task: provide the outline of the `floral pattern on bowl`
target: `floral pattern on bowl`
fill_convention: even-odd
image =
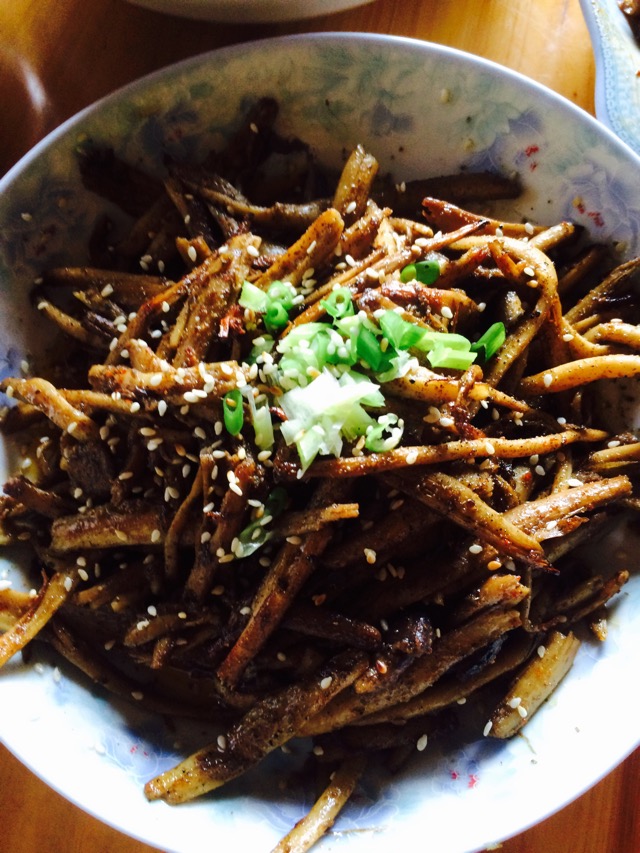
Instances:
[[[640,46],[616,0],[580,0],[583,12],[593,44],[596,67],[595,109],[597,118],[608,126],[626,143],[640,154]]]

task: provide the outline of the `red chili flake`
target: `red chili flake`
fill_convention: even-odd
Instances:
[[[130,753],[133,754],[134,754],[138,751],[138,747],[137,745],[133,745],[130,749]]]
[[[450,775],[452,780],[456,780],[458,779],[460,774],[456,770],[452,770]]]
[[[531,157],[534,154],[538,153],[540,149],[538,145],[531,145],[525,149],[525,153],[527,157]]]
[[[603,227],[605,223],[604,222],[604,218],[601,213],[602,212],[596,211],[592,211],[587,214],[597,227]]]
[[[471,788],[475,788],[475,787],[478,783],[478,778],[476,774],[469,774],[469,778],[468,787]]]

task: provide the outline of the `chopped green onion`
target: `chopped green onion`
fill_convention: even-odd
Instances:
[[[252,310],[257,313],[265,313],[267,306],[267,294],[259,288],[247,281],[246,280],[243,284],[238,302],[241,307]]]
[[[231,435],[236,436],[241,432],[244,420],[244,416],[242,400],[242,395],[239,389],[234,389],[225,394],[222,401],[223,409],[223,418],[226,429]]]
[[[379,417],[376,424],[369,427],[366,432],[365,448],[373,452],[385,452],[395,448],[399,443],[402,437],[404,428],[404,424],[395,413],[388,413]]]
[[[287,391],[279,399],[279,404],[287,418],[280,426],[281,435],[288,445],[295,444],[304,471],[318,454],[339,456],[342,448],[342,431],[345,423],[349,432],[365,425],[365,418],[356,411],[367,400],[377,400],[380,393],[378,386],[365,378],[360,381],[340,381],[326,369],[320,375],[305,387],[299,386]]]
[[[387,310],[379,319],[379,324],[384,335],[397,350],[406,350],[419,344],[428,331],[414,323],[405,320],[399,314],[392,310]]]
[[[261,519],[268,518],[275,519],[285,510],[288,500],[287,492],[281,487],[276,487],[264,502],[264,511],[260,518],[256,518],[239,533],[238,538],[242,546],[241,557],[248,557],[265,544],[271,536],[271,533]]]
[[[289,321],[289,315],[287,310],[282,304],[275,302],[269,302],[264,316],[265,327],[271,332],[276,332],[284,328]]]
[[[439,347],[445,347],[449,349],[464,352],[468,352],[471,345],[469,340],[465,337],[456,333],[440,332],[425,330],[422,339],[416,344],[416,348],[428,352]]]
[[[274,443],[274,433],[269,406],[264,406],[256,407],[252,412],[252,418],[255,435],[255,440],[256,444],[260,449],[265,450],[270,449]]]
[[[388,361],[375,334],[363,325],[359,328],[356,340],[356,350],[358,357],[362,359],[370,366],[372,370],[377,371],[383,367]]]
[[[486,362],[501,348],[505,341],[506,337],[505,325],[501,322],[496,322],[481,336],[479,340],[471,344],[471,350],[479,354],[482,360]]]
[[[440,265],[436,259],[426,259],[406,266],[401,270],[400,277],[401,281],[405,283],[414,280],[427,285],[433,284],[440,277]]]
[[[277,349],[279,353],[291,352],[298,349],[301,341],[312,341],[315,336],[320,333],[327,330],[327,325],[320,323],[305,323],[292,328],[288,334],[278,342]]]
[[[321,305],[330,316],[334,319],[340,319],[346,316],[351,316],[355,313],[351,293],[349,289],[345,287],[340,287],[330,293],[327,299],[321,301]]]
[[[247,358],[247,362],[251,364],[255,363],[260,355],[266,352],[271,352],[275,344],[274,339],[268,335],[263,335],[254,339],[252,343],[252,348]]]
[[[441,345],[436,347],[426,355],[432,367],[466,370],[475,360],[477,354],[468,350],[466,351],[448,347],[444,345]]]
[[[295,288],[290,282],[274,281],[267,290],[267,296],[269,301],[279,303],[288,311],[293,307],[295,298],[298,294]]]

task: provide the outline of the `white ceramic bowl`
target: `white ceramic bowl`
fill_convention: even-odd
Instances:
[[[640,153],[640,59],[640,45],[634,36],[627,20],[619,8],[617,0],[581,0],[581,5],[593,45],[596,67],[595,109],[597,117],[637,152]]]
[[[280,128],[308,139],[327,162],[339,163],[342,151],[362,141],[399,180],[458,171],[464,167],[520,174],[525,188],[522,198],[509,204],[511,216],[551,223],[568,216],[586,227],[595,239],[620,241],[625,257],[640,251],[640,160],[607,129],[565,100],[508,70],[447,48],[398,38],[347,34],[321,34],[264,41],[218,51],[162,71],[128,87],[80,114],[43,141],[0,182],[0,375],[14,374],[36,343],[26,295],[41,267],[61,261],[84,262],[86,237],[102,204],[81,189],[74,152],[78,141],[87,137],[113,145],[120,155],[159,171],[163,152],[194,159],[226,138],[244,106],[261,95],[275,95],[281,104]],[[349,805],[319,849],[363,853],[413,850],[427,834],[438,853],[467,853],[523,830],[576,797],[626,756],[640,741],[637,714],[619,710],[635,708],[640,655],[640,578],[634,578],[612,607],[609,639],[602,645],[585,644],[568,679],[526,728],[526,735],[503,744],[484,737],[447,755],[429,747],[401,774],[377,791],[370,787]],[[102,696],[63,667],[63,679],[54,678],[56,661],[45,661],[40,673],[17,658],[0,675],[0,738],[23,762],[72,801],[112,825],[166,851],[202,853],[212,848],[268,851],[309,806],[311,793],[296,787],[281,792],[273,780],[297,759],[278,755],[220,793],[180,808],[145,801],[142,784],[207,735],[197,729],[179,732],[180,748],[160,720]],[[10,561],[0,571],[16,584],[29,583]]]
[[[241,24],[258,23],[272,23],[304,19],[334,13],[372,2],[372,0],[130,0],[133,4],[156,11],[194,19]]]

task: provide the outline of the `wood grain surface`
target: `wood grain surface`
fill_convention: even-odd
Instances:
[[[177,60],[225,45],[283,34],[311,31],[367,31],[413,37],[454,46],[515,69],[560,93],[589,112],[593,112],[594,72],[593,55],[578,0],[381,0],[343,13],[279,25],[228,25],[191,21],[150,12],[121,0],[0,0],[0,174],[49,130],[91,102],[138,77]],[[152,848],[124,836],[87,815],[47,787],[0,746],[0,853],[150,853]],[[501,844],[501,853],[637,853],[640,849],[640,752],[635,753],[582,797],[542,823]],[[430,853],[438,853],[436,838],[428,846]],[[603,720],[603,738],[612,722]]]

